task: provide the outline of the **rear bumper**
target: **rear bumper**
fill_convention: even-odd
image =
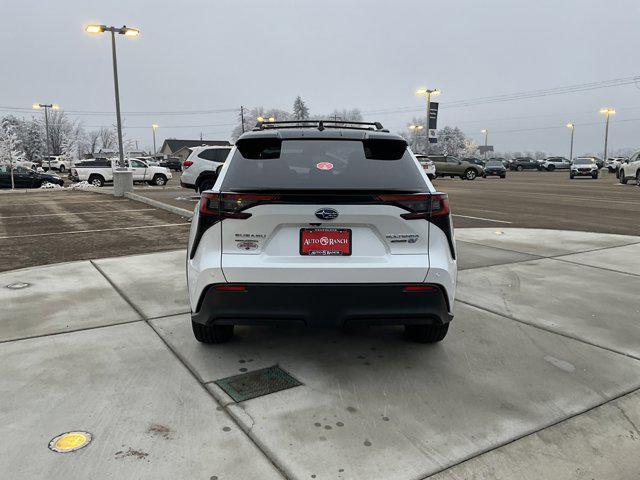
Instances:
[[[198,310],[192,314],[192,321],[203,324],[263,325],[273,323],[302,323],[308,326],[340,326],[357,323],[372,325],[443,324],[453,320],[443,286],[435,285],[428,291],[404,291],[405,284],[262,284],[243,284],[245,291],[221,291],[211,284],[204,290],[198,303]],[[234,284],[221,284],[225,286]]]
[[[191,189],[196,190],[196,186],[193,184],[185,183],[181,178],[180,182],[180,186],[183,188],[187,188]]]

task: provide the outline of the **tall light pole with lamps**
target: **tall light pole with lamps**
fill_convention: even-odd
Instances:
[[[49,134],[49,124],[48,113],[49,109],[55,110],[59,110],[59,105],[55,104],[51,104],[33,103],[32,108],[37,110],[44,109],[45,125],[45,147],[46,155],[48,163],[48,171],[51,171],[51,160],[49,152],[50,135]]]
[[[153,150],[154,156],[157,152],[156,145],[156,131],[159,127],[159,125],[157,124],[152,124],[153,138]]]
[[[565,126],[571,130],[570,149],[569,162],[572,162],[573,156],[574,135],[575,128],[575,124],[571,122],[569,123]]]
[[[609,123],[609,119],[610,115],[615,115],[616,111],[612,108],[602,108],[599,113],[604,114],[606,117],[605,135],[604,150],[604,156],[603,161],[605,161],[606,163],[607,157],[608,139]]]
[[[133,190],[133,179],[132,172],[127,170],[124,155],[121,118],[117,65],[117,61],[115,37],[115,33],[129,37],[138,37],[141,32],[137,29],[124,26],[120,27],[107,26],[103,25],[89,25],[85,27],[85,31],[90,34],[98,34],[106,32],[110,32],[111,36],[112,58],[115,96],[119,157],[118,169],[114,170],[114,196],[123,196],[125,192],[129,192]]]
[[[484,134],[484,144],[485,150],[484,152],[485,162],[487,158],[487,148],[486,148],[488,145],[488,129],[482,129],[481,132],[482,133]]]
[[[441,90],[437,89],[421,88],[415,91],[417,95],[425,95],[426,99],[427,119],[427,123],[426,127],[428,132],[429,132],[430,128],[430,119],[431,99],[431,95],[436,96],[441,94]],[[427,139],[426,154],[429,150],[429,141],[430,135],[427,133]]]

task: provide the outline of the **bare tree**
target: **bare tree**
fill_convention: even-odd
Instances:
[[[113,129],[105,127],[101,127],[99,131],[100,144],[102,149],[108,150],[115,149],[116,139],[116,135]]]
[[[86,133],[86,146],[88,153],[92,154],[96,152],[100,143],[101,134],[101,130],[93,130]]]

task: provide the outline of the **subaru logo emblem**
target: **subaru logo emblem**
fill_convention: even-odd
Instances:
[[[316,217],[323,220],[330,220],[335,219],[339,215],[338,211],[332,208],[321,208],[315,212]]]

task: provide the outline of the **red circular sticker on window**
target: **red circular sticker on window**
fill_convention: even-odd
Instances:
[[[316,166],[319,170],[330,170],[335,166],[331,163],[329,162],[319,162],[321,163],[317,163]]]

